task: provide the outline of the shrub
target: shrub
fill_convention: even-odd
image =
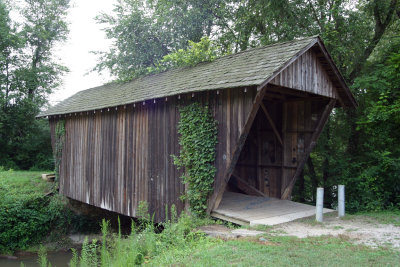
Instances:
[[[103,219],[102,228],[103,238],[102,236],[101,246],[97,245],[96,241],[89,243],[85,240],[80,256],[75,250],[69,266],[133,266],[147,264],[154,266],[164,266],[158,262],[164,263],[174,259],[172,255],[176,255],[174,252],[192,249],[202,244],[215,242],[208,238],[202,233],[196,232],[192,230],[197,226],[210,223],[209,220],[192,217],[184,213],[177,219],[176,210],[173,205],[171,208],[171,219],[162,224],[163,231],[159,232],[151,220],[146,219],[149,215],[143,215],[137,228],[132,221],[132,232],[127,238],[122,237],[120,227],[117,234],[110,234],[109,229],[109,223]]]
[[[68,232],[76,230],[82,230],[83,226],[88,224],[88,218],[76,215],[70,210],[67,207],[65,198],[55,192],[54,195],[46,196],[46,192],[55,190],[52,184],[43,181],[39,176],[40,172],[12,171],[13,170],[5,171],[3,167],[3,171],[0,170],[0,253],[5,252],[11,252],[20,249],[24,249],[33,244],[41,242],[44,238],[48,236],[50,240],[58,240],[60,235],[64,235]]]
[[[51,221],[54,216],[47,207],[49,203],[49,199],[40,195],[34,195],[36,196],[22,197],[18,199],[7,198],[5,202],[2,201],[0,208],[0,251],[13,251],[17,249],[24,249],[30,244],[41,239],[49,230]]]

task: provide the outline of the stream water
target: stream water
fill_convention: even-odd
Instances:
[[[22,262],[26,267],[37,267],[39,266],[38,261],[38,256],[36,255],[30,255],[28,256],[22,256],[15,260],[9,259],[0,259],[0,266],[3,267],[20,267]],[[47,256],[48,259],[52,266],[61,267],[68,267],[68,265],[72,257],[72,255],[71,251],[62,251],[60,252],[49,252]]]

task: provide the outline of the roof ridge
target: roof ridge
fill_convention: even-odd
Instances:
[[[250,52],[256,50],[260,50],[270,48],[274,46],[280,46],[285,45],[291,43],[301,42],[302,41],[315,39],[316,38],[321,36],[317,35],[314,35],[312,36],[311,36],[299,39],[294,39],[289,41],[281,42],[277,41],[277,42],[266,45],[263,45],[255,47],[251,47],[245,50],[240,51],[236,53],[224,56],[217,59],[216,60],[222,59],[223,58],[240,54]]]
[[[319,37],[319,35],[315,35],[307,37],[301,39],[293,40],[282,42],[275,42],[275,43],[263,46],[254,47],[235,53],[223,56],[218,58],[213,61],[206,61],[200,62],[197,64],[193,66],[186,66],[168,69],[162,72],[150,73],[146,75],[140,76],[128,81],[122,81],[114,80],[101,85],[96,86],[81,90],[74,94],[78,94],[92,89],[96,89],[102,87],[110,85],[125,85],[137,80],[142,79],[149,77],[158,75],[173,71],[196,67],[201,64],[207,64],[212,63],[219,60],[231,57],[234,57],[240,54],[252,52],[256,50],[260,50],[270,48],[274,46],[278,46],[283,45],[290,43],[293,43],[303,41],[308,39],[311,40],[317,37]]]
[[[110,82],[109,84],[115,83],[116,84],[127,84],[136,80],[145,78],[158,75],[169,72],[174,71],[190,68],[194,68],[200,65],[213,63],[214,62],[231,57],[234,57],[240,54],[242,54],[252,52],[257,50],[261,50],[269,48],[276,46],[280,46],[291,43],[295,43],[307,40],[311,40],[316,38],[320,36],[318,35],[312,35],[314,36],[305,37],[300,39],[296,39],[288,41],[282,42],[277,41],[277,42],[267,45],[255,47],[251,47],[248,49],[244,50],[234,53],[217,58],[213,61],[206,61],[200,62],[193,66],[187,66],[179,67],[168,69],[162,72],[150,73],[146,75],[140,76],[128,81],[121,82],[115,81]],[[100,87],[103,86],[102,84],[101,86],[93,87],[94,88]]]
[[[275,71],[281,67],[297,53],[309,45],[318,35],[305,38],[248,49],[240,52],[222,57],[210,62],[203,62],[196,65],[172,69],[139,77],[130,81],[122,82],[111,81],[111,82],[79,91],[73,95],[40,113],[38,117],[88,111],[121,105],[125,105],[162,97],[166,97],[193,92],[230,88],[252,86],[257,86],[263,83]],[[248,54],[245,56],[240,56],[244,54]]]

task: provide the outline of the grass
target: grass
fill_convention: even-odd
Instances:
[[[68,208],[66,198],[58,194],[55,190],[56,184],[44,181],[41,177],[41,173],[50,173],[45,171],[23,171],[5,170],[0,166],[0,253],[6,254],[10,254],[17,250],[33,251],[37,251],[41,242],[46,242],[47,249],[54,249],[63,248],[70,245],[66,236],[70,231],[81,231],[92,226],[90,218],[75,214]],[[45,195],[50,192],[55,194]]]
[[[63,205],[56,197],[45,197],[45,193],[53,191],[54,184],[45,182],[41,178],[41,172],[15,171],[11,170],[5,171],[3,168],[0,172],[0,252],[9,253],[17,249],[27,249],[29,245],[42,239],[50,229],[50,224],[55,221],[55,216],[60,213]]]
[[[258,224],[260,225],[249,226],[251,225],[247,225],[240,227],[242,228],[251,230],[262,231],[268,231],[272,230],[273,227],[268,225],[264,225]]]
[[[364,218],[371,221],[383,224],[391,224],[395,226],[400,226],[400,210],[387,210],[389,211],[384,211],[366,212],[362,212],[355,214],[355,216]],[[349,217],[352,218],[351,214]]]
[[[355,220],[362,221],[367,223],[376,224],[391,224],[395,226],[400,226],[400,210],[386,210],[384,211],[376,211],[360,212],[353,214],[347,214],[341,219],[346,220]]]
[[[400,258],[400,253],[387,249],[372,249],[364,246],[351,244],[348,240],[341,238],[337,238],[326,236],[300,239],[293,237],[281,237],[265,236],[268,242],[260,242],[258,238],[233,240],[225,242],[216,242],[213,244],[208,243],[183,256],[171,260],[161,261],[153,260],[154,266],[166,266],[170,265],[175,266],[399,266]]]
[[[331,229],[336,230],[340,230],[345,228],[341,226],[340,226],[335,226]]]
[[[41,174],[46,172],[36,171],[18,171],[10,170],[6,171],[2,170],[4,171],[0,171],[0,202],[4,203],[3,202],[7,200],[11,200],[14,201],[21,198],[28,198],[36,195],[45,193],[51,191],[54,183],[49,183],[41,179]],[[12,198],[8,197],[12,195]]]

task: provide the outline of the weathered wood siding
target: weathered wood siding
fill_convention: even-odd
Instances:
[[[282,193],[289,184],[298,166],[298,164],[304,157],[305,150],[310,144],[312,135],[315,129],[328,100],[324,100],[312,101],[309,99],[293,101],[288,102],[265,99],[263,102],[275,125],[279,131],[283,144],[280,143],[265,115],[263,111],[259,109],[245,144],[241,152],[235,171],[240,177],[246,180],[248,184],[254,187],[272,197],[280,198]]]
[[[336,89],[330,77],[314,51],[310,49],[304,53],[272,80],[270,83],[273,84],[306,92],[324,96],[337,99],[338,97]]]
[[[293,177],[300,161],[304,158],[306,149],[310,144],[312,135],[315,131],[324,109],[328,102],[328,100],[323,101],[304,101],[292,102],[284,104],[284,109],[283,113],[284,118],[282,131],[284,143],[283,150],[283,160],[281,188],[281,194],[286,189]]]
[[[179,119],[179,106],[195,101],[208,103],[213,114],[218,123],[218,140],[216,160],[217,172],[215,186],[220,185],[231,158],[248,115],[252,107],[256,92],[255,88],[236,88],[230,89],[190,94],[164,99],[158,99],[137,104],[124,107],[112,108],[99,111],[72,115],[64,117],[66,133],[60,171],[60,192],[70,198],[92,205],[123,214],[135,217],[139,201],[146,201],[149,205],[150,214],[155,214],[155,221],[162,221],[165,216],[165,207],[175,204],[179,212],[183,210],[184,204],[179,198],[184,192],[184,186],[179,178],[182,173],[173,165],[172,154],[178,155],[179,149],[177,127]],[[53,143],[55,134],[55,125],[59,117],[50,118]]]

